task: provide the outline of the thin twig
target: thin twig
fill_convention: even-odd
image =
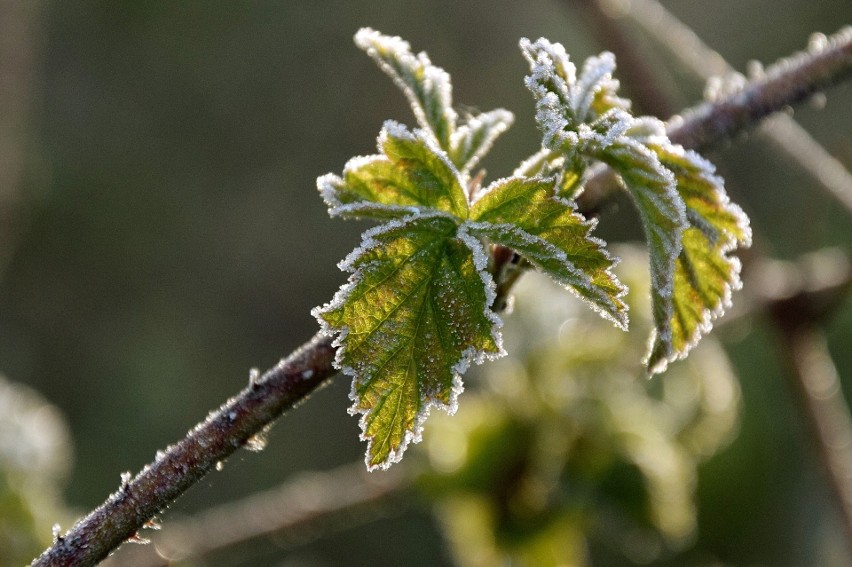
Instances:
[[[656,0],[630,0],[619,9],[611,9],[607,13],[630,19],[664,47],[692,73],[705,80],[715,80],[735,73],[735,69],[717,52],[703,42],[692,29],[677,18]],[[852,214],[852,174],[789,115],[780,114],[765,122],[760,128],[760,132],[812,177],[824,190]],[[584,3],[595,4],[600,12],[607,12],[600,5],[607,4],[607,0],[584,0]],[[822,34],[814,34],[813,44],[818,47],[823,41]]]
[[[359,521],[371,521],[377,518],[376,509],[387,510],[389,502],[409,487],[409,477],[401,466],[379,475],[368,473],[361,461],[326,472],[301,473],[273,489],[255,494],[238,501],[218,506],[192,517],[170,523],[167,532],[152,536],[152,545],[133,547],[131,552],[113,558],[116,565],[139,567],[164,567],[175,561],[195,560],[250,541],[278,534],[311,532],[314,537],[319,537],[334,518],[346,517],[345,527],[350,528]],[[404,508],[394,507],[395,511]]]
[[[329,337],[316,336],[313,340],[268,372],[256,383],[248,387],[191,431],[187,437],[167,450],[133,479],[127,482],[102,505],[80,521],[32,563],[37,566],[93,565],[142,528],[152,517],[203,477],[221,461],[276,419],[281,413],[306,397],[335,372],[332,364],[335,350]],[[802,100],[817,89],[826,87],[847,77],[852,69],[852,30],[832,40],[832,45],[821,52],[802,55],[794,64],[780,66],[763,80],[746,87],[740,95],[713,103],[708,103],[685,115],[670,134],[687,147],[701,146],[719,141],[724,135],[730,137],[771,113]],[[581,210],[589,211],[600,203],[585,195]],[[711,124],[715,121],[722,123],[717,128]]]

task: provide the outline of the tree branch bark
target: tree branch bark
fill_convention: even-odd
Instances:
[[[318,335],[251,384],[198,425],[180,442],[169,447],[133,479],[129,479],[99,507],[83,518],[33,562],[34,567],[94,565],[139,531],[151,518],[207,474],[217,463],[227,457],[335,374],[333,363],[335,351],[330,338]],[[852,27],[831,38],[829,47],[817,53],[802,54],[769,70],[765,79],[746,86],[740,93],[716,102],[704,104],[687,113],[669,131],[674,140],[688,147],[704,147],[718,142],[750,127],[765,116],[805,99],[811,94],[847,78],[852,72]],[[611,191],[597,182],[606,192],[598,195],[588,189],[581,197],[581,210],[590,214]]]

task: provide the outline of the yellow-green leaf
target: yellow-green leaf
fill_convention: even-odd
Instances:
[[[342,178],[332,174],[318,178],[318,187],[333,216],[368,218],[383,220],[408,216],[415,212],[443,211],[461,218],[467,217],[467,197],[462,187],[458,172],[445,153],[419,131],[412,132],[398,123],[387,121],[379,135],[378,144],[381,155],[354,158],[346,164]]]
[[[471,208],[470,232],[517,251],[533,264],[586,301],[596,310],[622,328],[627,327],[627,308],[622,299],[627,290],[610,271],[615,262],[606,251],[604,242],[590,235],[595,223],[586,220],[576,211],[571,203],[555,195],[555,180],[550,178],[520,178],[514,177],[497,181],[484,191]]]
[[[687,217],[690,227],[683,232],[683,247],[676,261],[673,294],[672,333],[670,345],[665,345],[658,336],[654,336],[646,363],[652,372],[663,371],[669,361],[683,357],[712,327],[712,320],[721,315],[730,304],[731,291],[740,287],[740,261],[729,254],[739,246],[750,246],[751,234],[748,218],[737,205],[731,203],[724,189],[724,181],[715,174],[715,167],[697,154],[658,138],[647,140],[647,145],[659,158],[662,164],[675,175],[678,193],[685,202]]]
[[[336,363],[344,372],[353,376],[352,413],[361,414],[362,439],[369,441],[366,460],[369,468],[385,468],[400,459],[410,441],[419,441],[422,424],[432,406],[454,413],[458,394],[463,390],[460,376],[469,364],[502,354],[498,329],[501,323],[489,307],[494,298],[493,285],[484,268],[488,259],[478,242],[466,235],[459,235],[458,225],[445,215],[421,215],[391,222],[366,232],[363,244],[340,265],[353,273],[349,283],[341,289],[330,303],[314,312],[327,333],[339,333]]]

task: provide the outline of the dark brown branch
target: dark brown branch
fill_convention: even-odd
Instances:
[[[246,388],[195,428],[179,443],[168,448],[163,455],[123,486],[98,508],[81,520],[32,563],[37,566],[93,565],[134,535],[156,514],[214,468],[217,462],[223,460],[273,421],[284,411],[305,398],[335,372],[333,368],[334,349],[329,338],[318,336],[269,371],[256,383]],[[748,86],[740,94],[686,113],[683,119],[669,134],[686,147],[702,147],[746,129],[765,116],[800,101],[816,91],[848,77],[852,68],[852,29],[832,38],[832,46],[820,52],[802,55],[795,62],[780,65],[763,80]],[[588,189],[582,196],[581,210],[592,212],[608,194],[596,195]],[[712,125],[718,119],[718,128]]]
[[[247,498],[213,508],[195,516],[171,523],[165,533],[153,535],[151,545],[134,547],[130,552],[109,559],[106,563],[139,567],[165,567],[175,561],[196,560],[223,550],[278,533],[299,533],[308,530],[317,537],[333,528],[334,519],[346,516],[345,528],[351,528],[354,522],[376,520],[378,511],[388,513],[388,506],[393,496],[398,496],[409,487],[409,478],[403,467],[397,467],[379,475],[369,473],[361,461],[326,472],[301,473],[273,489],[251,495]],[[402,510],[401,506],[392,506],[390,512]]]

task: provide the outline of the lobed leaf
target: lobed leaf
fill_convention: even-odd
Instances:
[[[520,253],[538,268],[588,302],[596,310],[622,328],[627,328],[627,306],[621,299],[627,290],[610,271],[615,262],[606,251],[604,242],[590,235],[595,223],[588,221],[578,214],[571,203],[555,195],[556,187],[553,179],[537,177],[531,178],[514,177],[495,181],[471,207],[469,229],[471,233],[510,248]]]
[[[450,149],[450,139],[456,127],[457,114],[452,107],[452,89],[449,74],[441,68],[433,65],[425,51],[416,55],[412,53],[409,43],[398,37],[388,36],[369,28],[363,28],[355,34],[355,44],[369,55],[403,92],[408,100],[419,124],[433,135],[439,146],[446,151]]]
[[[368,218],[383,220],[407,216],[417,211],[443,211],[462,218],[467,216],[467,198],[461,184],[459,173],[446,156],[421,130],[412,132],[394,121],[387,121],[379,135],[378,148],[382,155],[354,158],[346,164],[342,178],[334,175],[326,175],[318,179],[318,187],[333,216]]]
[[[500,320],[489,308],[494,298],[493,283],[485,270],[486,255],[477,241],[458,233],[458,224],[441,214],[413,216],[394,221],[366,232],[363,244],[341,263],[341,268],[353,272],[348,284],[339,291],[333,301],[313,312],[327,333],[339,333],[336,365],[353,378],[351,413],[361,413],[362,438],[368,442],[366,461],[369,468],[385,468],[400,460],[409,442],[420,440],[422,425],[432,405],[454,413],[458,394],[463,390],[460,375],[469,364],[502,354],[499,332]]]
[[[686,206],[686,214],[690,227],[683,232],[683,248],[676,261],[673,294],[674,309],[671,322],[672,334],[670,353],[657,336],[653,338],[647,361],[649,368],[655,372],[662,371],[671,360],[684,357],[689,351],[712,327],[712,320],[722,314],[729,307],[732,290],[740,288],[740,261],[729,255],[737,246],[750,246],[751,234],[748,219],[739,207],[729,201],[722,179],[716,175],[714,166],[696,153],[670,143],[665,139],[650,139],[647,146],[659,157],[662,164],[674,174],[678,191]]]

